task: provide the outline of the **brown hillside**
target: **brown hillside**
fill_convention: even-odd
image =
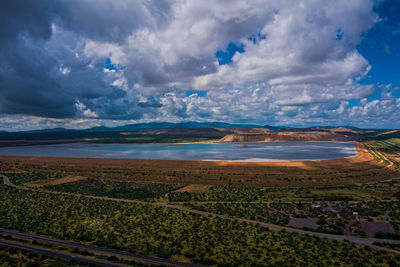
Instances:
[[[349,140],[348,136],[337,134],[328,134],[324,132],[269,132],[271,133],[259,134],[229,134],[222,138],[219,142],[268,142],[291,141],[342,141]]]

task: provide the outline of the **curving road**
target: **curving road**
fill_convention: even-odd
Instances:
[[[76,248],[88,251],[97,254],[109,256],[115,256],[119,258],[131,261],[139,262],[147,264],[170,266],[179,266],[194,267],[199,265],[188,263],[181,262],[177,262],[169,260],[156,257],[148,256],[137,254],[111,249],[100,247],[84,244],[68,241],[51,238],[32,234],[24,233],[17,232],[4,229],[0,229],[0,234],[6,235],[18,238],[29,240],[33,240],[44,243],[48,243]],[[10,243],[15,243],[15,242],[0,239],[0,244],[7,242]],[[46,251],[50,251],[52,250],[39,248],[27,244],[23,244],[34,248],[41,249]],[[73,258],[78,259],[78,256],[73,255],[72,259]],[[82,256],[85,259],[81,261],[85,261],[87,258],[91,259],[91,258]],[[60,253],[58,251],[51,251],[56,253]],[[118,264],[117,266],[127,266]],[[67,254],[70,258],[71,258],[71,255]],[[36,252],[44,253],[40,251]],[[110,266],[109,264],[104,266]]]
[[[363,238],[352,236],[338,235],[323,233],[308,231],[300,229],[283,226],[246,219],[242,219],[214,213],[191,209],[183,206],[179,206],[168,203],[160,202],[148,202],[136,200],[121,199],[97,196],[82,195],[78,194],[81,196],[93,199],[98,199],[123,202],[144,204],[151,205],[160,206],[177,209],[191,213],[209,217],[214,217],[228,220],[241,223],[245,223],[259,226],[278,231],[286,231],[286,232],[325,238],[342,241],[347,241],[372,247],[382,250],[399,254],[400,252],[395,250],[377,246],[372,243],[377,242],[395,244],[400,244],[400,240],[393,240],[373,238]],[[18,186],[11,183],[6,176],[0,175],[3,179],[3,183],[12,187],[20,189],[56,194],[71,195],[78,195],[74,193],[59,192],[44,190],[40,190]]]
[[[29,244],[21,243],[8,240],[0,240],[0,246],[4,246],[11,247],[15,248],[43,254],[64,259],[68,261],[73,260],[77,260],[77,261],[101,266],[110,267],[119,267],[128,266],[128,265],[113,263],[104,260],[78,255],[73,255],[68,253],[56,251],[44,248],[33,246]]]

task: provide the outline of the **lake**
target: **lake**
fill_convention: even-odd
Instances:
[[[235,143],[199,143],[177,144],[162,144],[158,143],[144,144],[98,144],[80,143],[47,145],[4,147],[0,147],[0,155],[7,156],[39,156],[62,157],[112,158],[137,159],[159,159],[182,160],[212,160],[235,161],[263,161],[268,162],[291,161],[302,161],[336,159],[351,157],[358,155],[354,142],[336,142],[331,141],[327,142],[257,142]]]

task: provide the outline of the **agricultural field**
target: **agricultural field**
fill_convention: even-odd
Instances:
[[[396,265],[400,263],[400,256],[392,253],[377,250],[347,242],[319,238],[291,233],[271,231],[265,228],[217,218],[206,217],[175,209],[145,204],[118,202],[67,195],[60,195],[48,193],[15,189],[2,185],[0,189],[0,209],[2,213],[0,220],[0,227],[25,232],[29,232],[91,244],[173,259],[188,260],[206,265],[221,264],[225,265],[260,264],[267,262],[269,266],[286,265],[313,265],[317,264],[328,265],[377,265],[381,264]],[[325,253],[320,253],[322,248]]]
[[[42,188],[47,190],[82,194],[86,195],[103,196],[112,198],[133,199],[150,199],[162,197],[168,193],[182,187],[177,185],[171,184],[149,183],[145,184],[121,182],[112,181],[96,179],[89,179],[81,181],[65,183],[57,185],[42,186]]]

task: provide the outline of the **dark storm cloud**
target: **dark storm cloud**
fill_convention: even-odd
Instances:
[[[163,0],[143,1],[130,1],[124,0],[120,1],[98,0],[63,0],[54,2],[59,2],[61,12],[58,15],[60,24],[64,29],[69,30],[81,35],[94,39],[109,42],[121,42],[137,28],[145,26],[154,29],[167,25],[170,6],[167,1]]]
[[[56,6],[55,5],[56,1],[46,0],[41,1],[25,0],[17,0],[13,1],[0,1],[0,21],[1,25],[0,30],[0,44],[2,45],[7,44],[7,42],[13,41],[21,34],[28,34],[35,38],[48,39],[51,35],[51,22],[54,18]]]
[[[14,114],[24,113],[33,115],[58,118],[73,117],[76,111],[74,104],[77,98],[85,100],[88,100],[102,96],[106,96],[109,101],[125,95],[124,91],[108,84],[102,77],[102,64],[98,63],[92,68],[88,68],[85,63],[74,59],[67,47],[58,46],[57,49],[52,51],[50,45],[43,49],[43,43],[34,41],[28,36],[23,36],[13,43],[13,46],[8,48],[6,53],[1,53],[0,59],[4,66],[0,69],[0,91],[1,95],[0,104],[0,112]],[[59,71],[67,61],[68,62],[70,74],[64,75]]]
[[[146,25],[151,28],[156,28],[165,25],[165,21],[169,7],[164,1],[157,1],[157,5],[147,0],[144,5],[137,1],[90,1],[84,0],[52,1],[19,0],[15,1],[0,1],[0,21],[2,26],[0,30],[0,95],[0,113],[13,114],[27,114],[39,116],[61,118],[74,117],[77,113],[76,105],[77,99],[87,105],[105,109],[100,112],[105,117],[113,117],[124,108],[113,105],[114,101],[125,96],[126,92],[110,83],[103,71],[105,58],[90,59],[78,58],[83,48],[81,39],[97,39],[108,42],[122,42],[134,30],[140,26]],[[102,104],[95,104],[101,101],[94,99],[101,99]],[[152,12],[158,16],[150,16]]]
[[[281,1],[255,0],[248,3],[241,0],[202,1],[162,0],[14,0],[0,1],[0,123],[12,125],[14,117],[31,128],[35,121],[45,126],[62,124],[58,118],[73,126],[73,121],[92,120],[99,124],[103,120],[160,120],[175,121],[185,119],[197,120],[280,121],[284,124],[306,122],[318,118],[323,122],[339,115],[351,119],[383,110],[390,111],[400,106],[400,101],[388,92],[389,101],[360,101],[360,107],[349,106],[347,100],[368,98],[376,91],[374,85],[363,85],[359,83],[372,67],[357,49],[362,36],[378,19],[373,11],[373,0],[340,0],[323,3],[311,0],[299,1]],[[219,65],[217,51],[225,51],[231,42],[244,48],[230,54],[227,63]],[[197,90],[208,92],[204,95],[186,94]],[[21,115],[34,118],[30,124]]]
[[[74,112],[70,109],[73,99],[62,91],[59,82],[55,79],[49,76],[52,68],[57,62],[52,56],[45,52],[42,48],[46,40],[50,38],[52,34],[51,24],[55,16],[57,8],[54,4],[57,1],[20,1],[1,1],[0,6],[0,19],[2,27],[0,29],[0,60],[1,64],[0,71],[0,112],[4,113],[15,114],[22,113],[43,116],[64,117],[73,116]]]

